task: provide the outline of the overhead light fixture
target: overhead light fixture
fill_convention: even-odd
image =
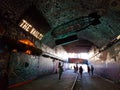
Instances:
[[[17,40],[22,43],[30,46],[35,47],[34,42],[33,44],[30,40],[26,39],[21,39],[23,40]]]
[[[26,50],[25,53],[30,55],[32,52],[31,50]]]
[[[56,45],[60,45],[63,44],[61,45],[66,44],[73,42],[73,41],[77,41],[78,39],[77,35],[71,35],[73,36],[69,36],[65,38],[60,39],[56,39],[55,41]]]
[[[118,41],[120,39],[120,35],[119,34],[116,38]]]

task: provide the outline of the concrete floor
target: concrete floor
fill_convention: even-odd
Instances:
[[[22,86],[14,88],[8,89],[11,90],[71,90],[71,89],[73,86],[73,84],[77,76],[77,74],[72,71],[74,70],[66,70],[68,71],[64,71],[62,75],[61,80],[58,80],[58,74],[49,75],[49,76],[42,77],[32,82]]]
[[[14,88],[8,89],[11,90],[72,90],[72,88],[74,84],[76,78],[78,74],[74,73],[73,70],[67,70],[66,72],[65,70],[62,76],[61,80],[58,80],[58,74],[51,75],[39,78],[40,79],[35,80],[32,82],[22,86]],[[89,76],[88,73],[84,73],[82,78],[78,78],[76,81],[76,83],[74,89],[75,90],[120,90],[120,84],[115,84],[98,76],[97,75]]]
[[[116,84],[110,81],[100,77],[96,75],[90,76],[89,77],[88,73],[84,73],[82,78],[78,78],[75,86],[74,90],[120,90],[120,84]]]

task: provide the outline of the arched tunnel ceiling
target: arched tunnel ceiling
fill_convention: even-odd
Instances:
[[[1,0],[0,10],[7,11],[6,9],[8,9],[9,12],[11,9],[11,13],[13,13],[13,16],[11,16],[16,18],[13,18],[17,21],[31,5],[35,5],[38,10],[38,11],[42,12],[43,15],[48,22],[51,28],[45,35],[43,39],[42,38],[42,42],[53,48],[54,47],[56,46],[56,41],[58,40],[62,40],[62,42],[67,41],[63,44],[61,44],[68,52],[72,52],[77,50],[78,48],[78,52],[82,50],[84,48],[83,52],[84,51],[88,51],[92,45],[94,45],[99,48],[100,48],[108,43],[113,39],[119,35],[120,35],[120,0],[21,0],[15,0],[17,1],[11,0],[3,0],[2,2]],[[98,17],[99,15],[100,17],[98,18],[97,16],[97,23],[95,20],[94,25],[89,25],[90,24],[89,21],[94,19],[92,17],[92,19],[88,17],[91,13],[93,13],[96,12]],[[74,38],[70,36],[75,36],[73,35],[77,35],[77,38]],[[76,47],[74,50],[73,47]],[[71,49],[70,47],[72,47],[72,51]],[[87,25],[89,26],[87,27],[86,27]],[[75,31],[78,30],[77,32]]]
[[[78,40],[80,38],[87,40],[89,45],[89,42],[93,43],[93,44],[99,48],[100,48],[105,45],[113,39],[120,34],[120,0],[39,0],[38,6],[41,10],[47,19],[52,28],[54,32],[53,33],[54,35],[52,36],[56,39],[61,39],[61,38],[69,36],[69,32],[72,31],[73,31],[72,35],[73,34],[75,34],[78,36]],[[77,29],[77,30],[81,29],[81,26],[85,24],[80,23],[87,19],[83,17],[88,15],[93,12],[96,12],[101,16],[100,19],[99,19],[101,23],[97,25],[91,25],[88,27],[76,33],[74,33],[75,30]],[[71,43],[71,45],[66,43],[66,45],[64,45],[64,47],[67,51],[72,50],[67,48],[77,43],[84,43],[79,40],[76,41]],[[79,50],[80,49],[84,47],[82,47],[78,47]],[[75,51],[78,49],[73,49]],[[88,50],[85,46],[86,50]],[[82,16],[83,18],[81,18]]]

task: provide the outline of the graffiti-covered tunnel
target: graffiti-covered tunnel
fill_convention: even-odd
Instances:
[[[41,90],[94,90],[120,90],[119,84],[120,82],[120,0],[0,0],[0,90],[34,90],[32,89]],[[88,65],[92,71],[91,65],[94,67],[94,74],[88,74]],[[80,77],[80,71],[79,67],[83,67],[83,75],[84,76]],[[78,72],[74,71],[74,67],[78,67]]]

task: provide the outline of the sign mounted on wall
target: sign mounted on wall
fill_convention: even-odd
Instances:
[[[79,58],[68,58],[69,63],[73,63],[84,64],[88,64],[88,60]]]
[[[31,34],[35,37],[40,40],[43,38],[43,34],[39,32],[29,23],[25,20],[24,19],[20,22],[19,26],[23,29]]]

